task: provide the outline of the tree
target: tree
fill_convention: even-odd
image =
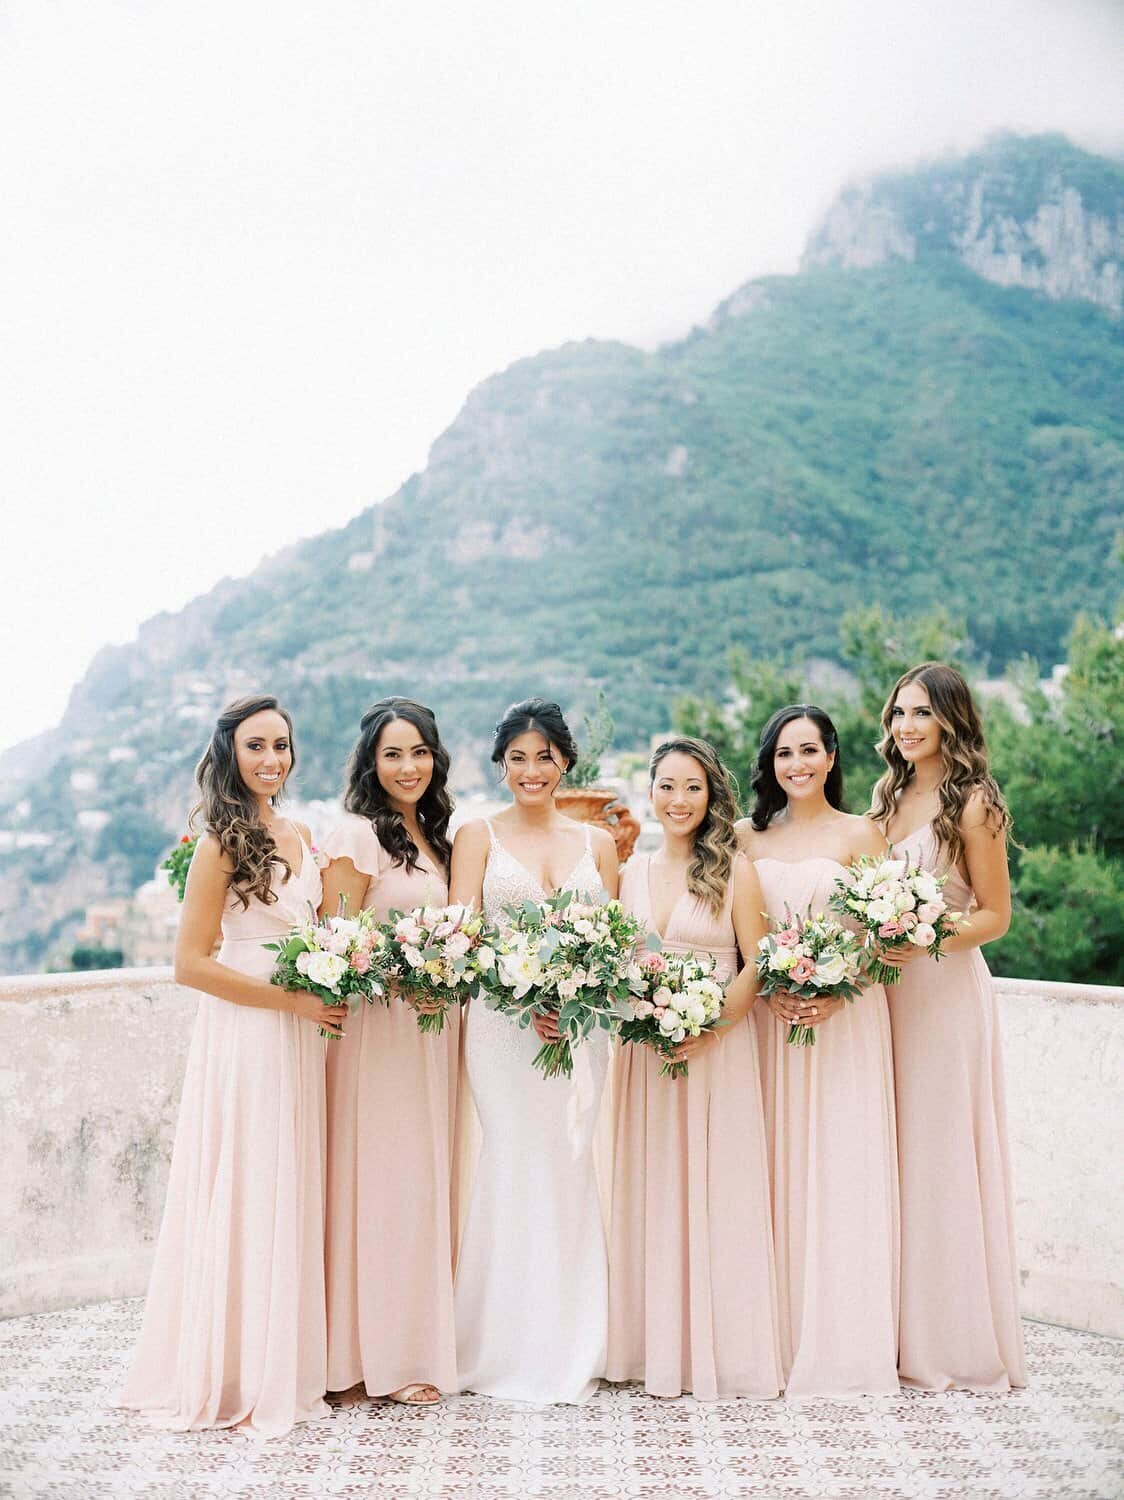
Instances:
[[[875,747],[881,736],[881,712],[887,696],[899,678],[912,667],[930,659],[945,662],[971,676],[966,654],[966,631],[963,621],[953,620],[944,609],[913,618],[888,614],[879,603],[847,612],[840,622],[841,654],[857,678],[858,696],[828,707],[839,734],[847,803],[855,812],[868,808],[872,786],[886,768]]]
[[[998,706],[988,717],[993,767],[1011,806],[1017,839],[1025,846],[1065,846],[1080,840],[1091,850],[1117,858],[1124,858],[1124,779],[1121,768],[1124,755],[1124,626],[1111,627],[1082,615],[1075,624],[1068,643],[1068,661],[1055,698],[1040,688],[1036,663],[1025,659],[1014,675],[1019,691],[1022,714]]]
[[[878,604],[847,612],[840,624],[841,652],[856,677],[856,692],[846,697],[834,691],[814,695],[833,719],[839,734],[847,804],[857,811],[868,808],[871,788],[884,766],[873,748],[880,736],[880,710],[892,685],[909,667],[928,659],[946,660],[959,665],[964,651],[964,627],[941,611],[912,619],[890,615]],[[676,706],[674,717],[676,730],[708,739],[737,778],[746,802],[761,730],[772,712],[788,703],[806,701],[810,695],[802,665],[752,660],[743,649],[729,654],[731,684],[725,705],[704,698],[684,697]]]
[[[679,700],[674,709],[673,721],[676,732],[705,739],[713,745],[721,759],[737,780],[743,809],[747,811],[751,802],[750,785],[761,730],[771,714],[785,704],[800,700],[803,695],[803,674],[799,666],[786,666],[776,661],[753,661],[742,648],[734,648],[729,657],[731,683],[726,704],[719,704],[711,699],[687,696]]]
[[[118,948],[105,948],[92,946],[76,946],[71,952],[71,968],[75,971],[79,971],[122,968],[124,964],[124,951]]]
[[[1011,928],[1003,939],[985,950],[990,968],[996,973],[1012,976],[1114,985],[1124,985],[1124,862],[1110,859],[1089,846],[1073,845],[1066,849],[1030,848],[1019,858],[1015,878]]]
[[[1056,693],[1042,689],[1037,665],[1028,659],[1016,670],[1017,708],[992,699],[983,705],[992,768],[1011,806],[1018,844],[1012,845],[1012,925],[1007,937],[985,950],[992,970],[1009,975],[1105,984],[1124,984],[1124,803],[1121,768],[1124,757],[1124,624],[1113,627],[1083,616],[1077,619],[1069,638],[1068,659]],[[827,693],[820,698],[838,728],[848,804],[856,812],[868,806],[870,789],[884,766],[873,747],[880,735],[880,710],[892,685],[910,667],[927,658],[948,661],[969,675],[964,626],[940,612],[913,619],[896,617],[875,604],[845,615],[840,626],[842,654],[854,674],[856,689],[848,697]],[[682,699],[675,710],[676,728],[709,739],[747,792],[761,727],[775,708],[808,696],[802,669],[773,662],[754,662],[743,653],[730,658],[731,685],[726,704],[698,698]]]

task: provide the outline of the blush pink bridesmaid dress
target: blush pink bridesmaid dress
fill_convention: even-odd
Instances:
[[[282,1435],[296,1423],[327,1416],[323,1250],[324,1043],[314,1023],[277,1010],[240,1005],[201,993],[182,1094],[165,1207],[139,1342],[120,1404],[146,1412],[158,1425],[181,1430],[240,1425],[264,1438]],[[223,914],[219,963],[267,979],[276,956],[262,947],[302,920],[321,898],[320,875],[311,852],[302,846],[302,866],[288,881],[274,880],[275,905],[251,896],[247,909],[232,895]]]
[[[907,965],[889,994],[896,1083],[902,1238],[900,1372],[903,1383],[936,1391],[959,1387],[1000,1392],[1026,1383],[1018,1288],[1003,1071],[997,1009],[990,974],[979,948],[934,959],[920,958]],[[894,852],[939,874],[947,868],[932,827],[926,825],[898,843]],[[950,868],[944,894],[953,909],[969,912],[974,895],[956,867]]]
[[[760,1003],[756,1006],[772,1196],[780,1327],[788,1397],[897,1392],[897,1328],[899,1281],[899,1206],[890,1025],[884,989],[874,985],[817,1028],[815,1046],[788,1046],[787,1026]],[[767,858],[755,861],[770,919],[825,910],[842,866],[827,857],[788,862]]]
[[[609,1328],[607,1378],[614,1381],[639,1380],[651,1394],[672,1398],[689,1391],[698,1399],[740,1396],[775,1398],[783,1385],[757,1039],[751,1018],[735,1024],[719,1045],[691,1064],[687,1078],[659,1078],[659,1059],[648,1046],[622,1045],[618,1061],[609,1262]],[[730,884],[721,914],[685,891],[669,916],[664,951],[711,953],[723,982],[735,975],[737,957]],[[648,877],[650,855],[634,855],[622,873],[621,899],[627,910],[653,928]]]
[[[349,1016],[343,1041],[329,1043],[327,1064],[328,1146],[326,1262],[328,1317],[328,1390],[346,1390],[362,1381],[371,1396],[386,1395],[410,1384],[428,1382],[447,1392],[459,1390],[453,1312],[452,1158],[461,1016],[451,1011],[440,1034],[421,1033],[414,1010],[393,994],[388,1005],[364,1003]],[[413,872],[393,862],[367,819],[349,813],[324,843],[325,854],[348,858],[369,880],[363,903],[383,922],[391,911],[448,902],[447,878],[423,857]]]

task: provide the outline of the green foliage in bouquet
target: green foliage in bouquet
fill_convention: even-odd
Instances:
[[[587,1039],[597,1026],[612,1033],[631,1012],[627,1004],[630,993],[629,971],[633,966],[633,948],[641,930],[639,921],[625,913],[617,899],[591,905],[570,890],[560,891],[543,901],[505,907],[506,922],[497,937],[497,960],[493,970],[480,976],[480,990],[488,1007],[499,1010],[525,1029],[536,1015],[557,1014],[560,1041],[545,1043],[532,1062],[547,1077],[572,1076],[572,1047]]]

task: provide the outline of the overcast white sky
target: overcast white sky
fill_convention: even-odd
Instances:
[[[3,506],[0,747],[54,723],[94,651],[291,541],[342,523],[424,465],[428,448],[478,381],[525,354],[587,335],[651,345],[683,334],[739,283],[759,273],[794,271],[806,234],[844,179],[871,169],[977,143],[994,129],[1061,130],[1092,149],[1124,154],[1124,8],[1113,0],[513,0],[208,3],[159,0],[0,0],[0,502]]]

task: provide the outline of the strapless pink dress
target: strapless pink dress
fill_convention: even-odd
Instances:
[[[895,1067],[901,1196],[902,1251],[900,1369],[903,1383],[937,1391],[956,1387],[1000,1392],[1027,1383],[1018,1290],[1003,1070],[997,1010],[990,974],[979,948],[910,963],[889,993]],[[894,851],[940,874],[947,868],[932,827],[924,826],[896,845]],[[975,897],[955,866],[948,873],[945,895],[953,909],[969,912]]]
[[[608,1380],[641,1380],[650,1393],[671,1398],[687,1391],[699,1399],[736,1396],[776,1398],[783,1383],[777,1319],[769,1192],[756,1031],[749,1017],[727,1031],[720,1046],[691,1063],[686,1079],[659,1078],[659,1057],[649,1048],[626,1043],[618,1053],[609,1266]],[[720,914],[686,892],[670,915],[664,951],[713,954],[719,979],[730,980],[737,966],[731,885]],[[634,855],[622,872],[621,901],[652,930],[648,877],[649,855]]]
[[[788,1396],[896,1393],[899,1274],[898,1187],[890,1026],[884,989],[874,985],[817,1029],[815,1046],[797,1047],[786,1043],[788,1027],[760,1003],[755,1007],[760,1043],[766,1131],[770,1164],[780,1327]],[[815,858],[789,863],[767,858],[755,861],[770,918],[825,910],[842,866],[828,858]]]
[[[328,1132],[327,1222],[328,1390],[345,1390],[362,1381],[370,1395],[385,1395],[411,1383],[429,1382],[446,1392],[458,1391],[453,1305],[452,1155],[461,1018],[451,1011],[440,1034],[421,1033],[414,1010],[393,995],[388,1005],[362,1003],[348,1018],[344,1040],[330,1043],[327,1058]],[[424,860],[411,872],[393,862],[366,818],[348,814],[324,843],[327,855],[348,858],[369,880],[363,903],[383,922],[391,911],[448,902],[447,878]]]
[[[200,993],[181,1101],[165,1207],[139,1342],[120,1404],[144,1411],[161,1425],[180,1430],[241,1425],[264,1437],[282,1435],[298,1422],[327,1416],[323,1248],[324,1042],[313,1023],[277,1010],[244,1006]],[[262,946],[302,920],[321,898],[320,875],[310,851],[304,850],[301,868],[287,881],[275,880],[276,904],[252,898],[247,910],[232,896],[223,914],[219,963],[267,979],[276,957]]]

